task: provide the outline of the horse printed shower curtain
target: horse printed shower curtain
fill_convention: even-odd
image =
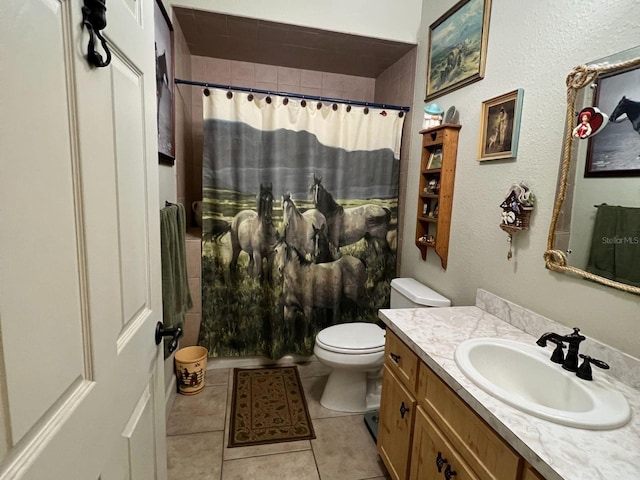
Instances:
[[[203,95],[204,128],[203,178],[202,319],[199,344],[208,348],[211,356],[257,355],[278,358],[286,354],[311,355],[317,331],[334,324],[357,321],[376,322],[378,309],[388,307],[391,281],[395,273],[400,139],[404,118],[402,112],[340,104],[311,102],[274,95],[266,96],[208,88]]]

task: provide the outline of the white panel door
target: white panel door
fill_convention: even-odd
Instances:
[[[114,58],[108,68],[92,69],[85,61],[88,34],[82,27],[82,0],[0,0],[0,12],[0,258],[0,479],[64,480],[71,479],[166,479],[163,352],[154,342],[155,325],[161,318],[161,304],[153,8],[153,0],[108,0],[105,33]]]

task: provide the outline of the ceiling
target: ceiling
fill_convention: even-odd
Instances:
[[[414,48],[414,44],[404,43],[340,33],[197,10],[186,8],[174,7],[174,11],[192,55],[204,56],[272,65],[375,78]]]

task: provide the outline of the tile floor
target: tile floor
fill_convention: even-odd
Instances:
[[[177,395],[167,425],[167,441],[169,480],[382,480],[390,478],[377,454],[374,442],[363,421],[363,415],[342,413],[329,410],[320,405],[319,401],[329,371],[316,361],[298,365],[309,409],[317,439],[246,447],[226,448],[228,436],[229,414],[233,370],[228,368],[207,370],[206,386],[202,392],[194,396]]]

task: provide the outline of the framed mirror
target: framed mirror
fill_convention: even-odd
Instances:
[[[640,294],[640,46],[574,68],[567,77],[567,99],[566,120],[562,159],[559,173],[556,199],[544,257],[547,268],[580,277],[631,293]]]

